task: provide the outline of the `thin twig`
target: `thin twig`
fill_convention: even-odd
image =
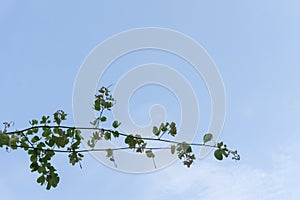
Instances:
[[[69,126],[45,125],[38,125],[40,126],[35,126],[15,131],[7,132],[5,133],[9,135],[12,134],[17,134],[37,128],[39,129],[42,128],[59,128],[68,129],[87,130],[93,130],[104,131],[112,133],[116,133],[122,136],[126,137],[130,135],[130,134],[121,133],[117,131],[114,131],[109,129],[92,127],[79,127]],[[177,141],[164,139],[159,138],[155,138],[143,137],[140,138],[133,135],[134,138],[137,139],[141,139],[151,141],[155,141],[169,143],[175,144],[179,144],[182,143]],[[190,145],[195,146],[204,146],[209,147],[216,148],[216,145],[212,145],[201,143],[190,143]]]
[[[24,132],[34,129],[50,128],[51,129],[55,128],[66,129],[88,130],[100,131],[113,133],[118,134],[124,137],[126,137],[130,135],[130,134],[121,133],[117,131],[112,130],[103,128],[91,127],[79,127],[71,126],[51,125],[37,125],[39,126],[34,126],[20,130],[12,131],[4,133],[9,135],[16,134],[22,134],[24,137]],[[183,143],[178,141],[163,139],[159,138],[141,137],[137,137],[133,135],[132,136],[136,139],[140,139],[148,141],[165,142],[165,143],[178,144]],[[191,143],[188,145],[195,146],[202,146],[214,148],[218,148],[217,147],[216,145],[211,145],[203,143]],[[77,150],[76,152],[80,153],[85,152],[102,151],[106,151],[108,149],[85,149],[81,150]],[[61,150],[49,149],[49,150],[57,152],[66,153],[71,151],[68,150]],[[131,149],[133,148],[125,147],[120,147],[122,148],[117,148],[111,150],[118,150]],[[156,148],[145,148],[148,149],[165,149],[170,147],[158,147]],[[27,147],[33,149],[38,149],[31,145],[31,147]],[[46,150],[44,149],[39,149],[41,150]],[[16,146],[19,147],[23,147],[21,146]]]
[[[95,152],[103,152],[107,151],[108,148],[106,148],[92,149],[74,150],[66,150],[50,149],[46,149],[34,147],[26,146],[27,147],[20,145],[11,145],[11,147],[25,148],[37,150],[44,151],[51,151],[59,153],[74,153],[72,152],[78,153]],[[155,150],[170,149],[170,147],[146,147],[145,150]],[[120,147],[118,148],[109,148],[110,149],[114,151],[122,150],[126,150],[135,149],[137,148],[124,147]]]

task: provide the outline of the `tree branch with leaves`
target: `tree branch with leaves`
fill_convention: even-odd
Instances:
[[[54,113],[52,117],[48,116],[42,116],[41,120],[34,119],[29,121],[30,127],[21,130],[9,131],[13,125],[13,122],[5,122],[3,130],[0,130],[0,148],[4,148],[8,151],[21,149],[27,152],[31,162],[30,166],[31,172],[35,172],[39,174],[36,182],[42,185],[45,185],[47,190],[57,186],[60,180],[59,175],[52,163],[52,158],[58,153],[63,153],[67,154],[71,165],[77,164],[82,168],[81,161],[85,153],[99,151],[106,152],[106,157],[113,162],[115,167],[117,167],[116,161],[114,157],[114,151],[126,150],[130,149],[139,154],[143,154],[153,160],[154,167],[156,167],[155,158],[155,151],[162,149],[169,149],[171,154],[176,154],[178,159],[182,160],[183,164],[188,167],[192,165],[196,158],[194,153],[192,147],[197,146],[203,146],[215,148],[214,155],[216,159],[221,160],[230,156],[234,160],[240,160],[239,152],[228,149],[226,144],[219,142],[215,145],[208,143],[214,141],[212,133],[206,133],[203,137],[203,143],[190,143],[183,141],[179,142],[174,140],[165,139],[164,136],[168,135],[175,138],[177,132],[176,123],[172,122],[163,122],[158,126],[154,126],[152,131],[154,137],[143,137],[139,134],[131,134],[119,132],[118,129],[121,123],[115,120],[111,123],[111,128],[109,129],[100,126],[109,119],[104,115],[106,111],[110,112],[116,101],[112,96],[108,87],[101,87],[96,95],[93,108],[99,115],[91,123],[91,127],[85,127],[65,126],[61,123],[66,120],[67,115],[63,110],[59,110]],[[110,141],[120,137],[124,137],[124,146],[116,148],[95,148],[98,141],[103,140]],[[94,132],[87,142],[89,149],[85,149],[81,148],[83,142],[82,131],[89,130]],[[147,142],[152,141],[165,144],[168,146],[149,146]]]

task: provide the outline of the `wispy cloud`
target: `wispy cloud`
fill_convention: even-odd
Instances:
[[[300,175],[299,171],[300,167],[300,161],[296,159],[300,148],[295,145],[291,145],[286,148],[278,149],[277,153],[272,155],[271,168],[267,169],[261,169],[257,167],[261,165],[258,163],[251,166],[240,163],[235,164],[231,164],[206,161],[199,162],[190,169],[184,169],[179,165],[175,165],[161,173],[161,180],[155,180],[151,191],[146,196],[150,199],[157,198],[157,194],[152,191],[159,191],[159,199],[215,199],[230,200],[234,199],[245,200],[251,200],[255,199],[264,200],[279,200],[286,199],[293,200],[300,199],[300,185],[298,182]]]
[[[45,189],[34,182],[36,175],[29,172],[27,168],[20,171],[25,167],[19,163],[23,161],[18,159],[17,164],[10,163],[13,167],[12,172],[20,172],[1,176],[0,183],[0,190],[3,197],[9,200],[16,199],[20,199],[24,194],[29,195],[30,192],[35,191],[35,196],[31,199],[39,199],[45,195],[45,199],[51,199],[60,198],[62,191],[71,198],[99,196],[105,199],[119,199],[125,197],[129,197],[132,199],[141,199],[150,200],[154,199],[165,200],[174,199],[197,200],[201,199],[244,200],[281,200],[285,199],[292,200],[296,200],[300,199],[300,185],[298,182],[300,179],[300,160],[297,159],[300,148],[295,142],[291,142],[277,148],[276,152],[270,154],[270,159],[260,163],[245,164],[243,160],[239,162],[234,162],[230,161],[218,162],[210,158],[203,160],[199,160],[189,169],[185,168],[181,163],[177,163],[163,170],[153,173],[139,175],[135,175],[117,172],[103,167],[99,163],[88,156],[82,172],[80,169],[67,167],[63,168],[65,162],[58,163],[61,174],[62,181],[58,188],[46,193]],[[18,188],[19,192],[13,192],[14,188]],[[248,159],[243,156],[242,159]],[[80,184],[74,184],[75,181]]]

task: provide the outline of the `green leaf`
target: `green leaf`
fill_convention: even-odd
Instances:
[[[100,99],[96,99],[94,103],[94,110],[99,111],[100,111],[101,107],[100,106]]]
[[[38,124],[38,120],[32,119],[34,120],[29,121],[29,123],[33,126],[37,125]]]
[[[119,137],[120,133],[117,131],[115,131],[112,133],[115,138]]]
[[[41,139],[37,136],[34,136],[31,140],[32,143],[34,143],[40,140]]]
[[[169,134],[174,137],[177,133],[177,131],[176,124],[173,122],[171,122],[170,127]]]
[[[37,162],[37,155],[34,154],[30,156],[30,161],[33,162]]]
[[[191,153],[192,151],[192,149],[190,145],[189,146],[186,150],[186,153]]]
[[[57,186],[59,181],[59,177],[57,173],[51,173],[51,176],[49,182],[50,183],[52,187],[56,187]]]
[[[40,142],[37,146],[38,149],[41,149],[46,146],[44,142]]]
[[[75,132],[75,129],[71,128],[68,128],[67,131],[67,137],[73,137]]]
[[[160,129],[159,131],[158,127],[154,126],[153,129],[153,134],[157,136],[160,134]]]
[[[79,153],[78,152],[78,156],[81,158],[85,157],[84,156],[83,154]]]
[[[55,139],[54,138],[50,138],[52,139],[48,139],[50,140],[45,142],[48,146],[53,147],[55,143]]]
[[[61,118],[61,120],[66,120],[66,117],[67,115],[64,111],[60,110]]]
[[[75,165],[78,161],[79,163],[79,159],[76,152],[73,152],[69,154],[69,162],[73,165]]]
[[[41,175],[41,176],[37,178],[37,183],[40,183],[42,186],[45,182],[45,178],[44,175]]]
[[[112,107],[113,106],[112,102],[105,102],[104,105],[104,107],[108,109]]]
[[[37,171],[39,167],[38,163],[36,162],[32,162],[30,166],[31,170],[31,172]]]
[[[223,142],[219,142],[217,145],[218,148],[221,148],[223,146]]]
[[[75,136],[76,140],[80,140],[84,138],[81,136],[81,131],[78,129],[76,129],[75,132]]]
[[[4,134],[0,134],[0,146],[5,145],[9,145],[9,141],[10,139],[8,135]]]
[[[208,133],[204,135],[203,138],[203,142],[205,143],[211,141],[213,138],[213,134],[209,133]]]
[[[48,137],[51,133],[51,132],[50,128],[43,128],[43,131],[42,136],[44,137]]]
[[[129,148],[135,148],[137,142],[134,137],[133,135],[128,135],[125,139],[125,143],[128,144]]]
[[[111,132],[105,132],[104,137],[105,140],[111,140]]]
[[[12,136],[9,141],[9,146],[16,146],[16,145],[19,141],[19,137],[17,136]]]
[[[104,116],[102,116],[100,119],[101,122],[104,122],[108,119]]]
[[[50,117],[51,116],[42,116],[42,120],[39,122],[42,124],[46,124],[48,120]]]
[[[38,133],[39,129],[37,128],[33,128],[32,131],[34,133]]]
[[[63,137],[57,137],[56,140],[56,145],[59,147],[65,147],[65,146],[68,141]]]
[[[118,128],[119,127],[121,123],[115,120],[112,124],[113,128]]]
[[[107,154],[106,157],[108,157],[108,158],[113,156],[113,150],[112,149],[108,149],[106,150]]]
[[[130,144],[133,139],[134,139],[133,135],[128,135],[125,139],[125,143],[128,144]]]
[[[160,130],[164,132],[168,130],[168,123],[166,123],[166,125],[163,123],[161,123],[160,128]]]
[[[182,151],[183,149],[186,153],[188,150],[192,150],[188,148],[192,148],[189,146],[191,145],[185,142],[183,142],[180,144]]]
[[[51,185],[48,181],[46,188],[48,190],[52,189],[51,188]]]
[[[215,149],[214,155],[216,159],[220,160],[224,159],[223,158],[222,150],[218,149],[216,151]]]
[[[38,169],[38,173],[43,174],[47,173],[46,172],[46,169],[44,164],[42,167],[41,165]]]

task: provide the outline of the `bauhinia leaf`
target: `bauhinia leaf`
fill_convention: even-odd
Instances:
[[[209,133],[208,133],[204,135],[203,138],[203,142],[206,143],[212,140],[213,138],[213,134]]]

